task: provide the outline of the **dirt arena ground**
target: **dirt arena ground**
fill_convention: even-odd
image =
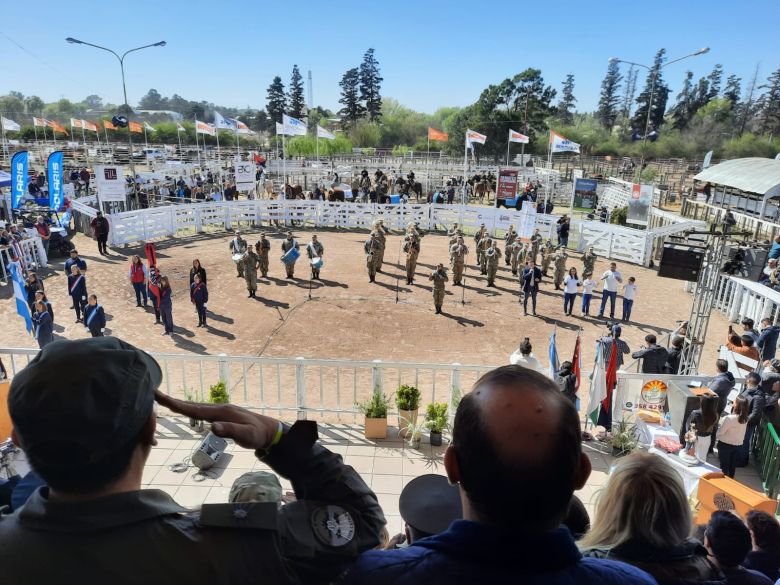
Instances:
[[[88,264],[87,285],[107,311],[109,332],[148,350],[168,353],[225,354],[254,356],[413,361],[430,363],[503,364],[522,338],[529,337],[541,362],[546,365],[549,333],[556,325],[560,359],[570,359],[577,331],[582,330],[584,369],[590,369],[594,357],[595,341],[604,331],[605,319],[579,317],[579,296],[574,317],[563,316],[563,292],[555,291],[550,279],[544,279],[539,296],[538,317],[523,316],[518,283],[502,262],[496,288],[489,288],[474,266],[473,238],[467,238],[471,251],[464,288],[448,286],[443,315],[434,314],[428,276],[437,262],[447,263],[447,237],[431,233],[423,237],[415,284],[406,286],[400,235],[389,236],[384,269],[374,285],[368,282],[363,251],[366,232],[316,231],[325,248],[322,282],[308,283],[309,269],[305,259],[298,260],[295,281],[286,280],[279,256],[283,230],[264,228],[245,231],[249,243],[257,242],[261,230],[272,240],[270,279],[259,279],[258,299],[248,299],[244,279],[239,279],[227,245],[233,234],[226,232],[160,241],[157,246],[159,267],[173,282],[175,335],[163,337],[161,325],[155,325],[152,309],[137,308],[127,273],[130,255],[143,253],[143,246],[111,250],[111,257],[100,257],[94,240],[78,234],[73,241]],[[618,266],[624,277],[636,276],[638,287],[632,322],[624,327],[623,337],[634,351],[640,347],[647,332],[664,333],[689,316],[692,297],[683,291],[681,281],[658,278],[653,270],[626,264]],[[72,339],[88,336],[81,324],[76,325],[67,294],[62,258],[43,274],[46,290],[55,311],[55,337]],[[16,317],[10,285],[0,288],[5,301],[0,307],[0,347],[36,347],[36,341],[25,332],[22,320]],[[198,257],[207,271],[209,292],[209,329],[200,329],[188,293],[188,272],[193,259]],[[727,323],[721,314],[714,314],[703,363],[708,373]],[[309,240],[312,230],[295,231],[302,246]],[[572,252],[569,263],[582,271],[581,255]],[[608,268],[608,261],[599,258],[596,274]],[[596,313],[601,295],[595,294],[590,312]],[[621,316],[621,299],[615,314]]]

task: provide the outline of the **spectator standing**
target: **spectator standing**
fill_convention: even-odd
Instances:
[[[609,270],[603,273],[600,280],[604,281],[600,310],[598,316],[603,317],[606,305],[608,299],[610,302],[610,318],[614,318],[615,306],[618,288],[618,284],[622,282],[622,275],[617,269],[616,263],[612,262]]]
[[[160,284],[159,289],[160,293],[159,308],[164,328],[163,335],[169,335],[173,333],[172,300],[172,289],[171,289],[168,277],[164,276],[160,278]]]
[[[725,585],[725,580],[719,570],[708,561],[706,549],[695,539],[689,538],[692,520],[687,494],[677,471],[660,456],[642,452],[637,452],[618,461],[612,470],[606,485],[598,497],[591,529],[578,544],[584,555],[590,557],[618,560],[629,563],[649,573],[662,585],[716,584]]]
[[[772,359],[763,363],[764,367],[763,371],[761,373],[761,390],[768,398],[773,392],[774,383],[780,382],[780,359]]]
[[[131,260],[128,276],[135,292],[137,307],[148,306],[147,285],[149,274],[148,270],[138,255],[134,255]],[[140,300],[143,298],[143,306]]]
[[[556,374],[556,382],[563,396],[573,403],[576,408],[577,398],[576,389],[577,384],[577,380],[576,376],[573,372],[573,368],[572,363],[568,361],[564,361]]]
[[[725,411],[727,405],[728,397],[735,384],[735,379],[732,373],[728,371],[728,362],[723,359],[719,359],[715,362],[717,374],[709,380],[707,385],[710,390],[719,396],[718,408],[718,412],[721,416]]]
[[[88,297],[86,283],[86,277],[82,274],[77,265],[71,266],[71,272],[67,279],[68,289],[68,293],[72,300],[72,306],[76,314],[76,323],[82,322],[82,316]]]
[[[45,252],[48,258],[49,249],[49,245],[51,236],[51,232],[49,226],[47,225],[43,216],[38,216],[35,226],[34,226],[36,230],[42,241]]]
[[[698,409],[694,409],[690,414],[686,423],[686,429],[689,431],[694,429],[697,438],[696,442],[695,451],[696,457],[701,461],[707,463],[707,457],[712,441],[712,437],[717,427],[719,415],[718,410],[718,397],[714,393],[700,396],[700,405]]]
[[[29,271],[25,283],[25,291],[27,300],[31,313],[34,311],[34,305],[36,298],[36,292],[40,291],[44,291],[44,286],[43,281],[39,279],[35,271]]]
[[[592,299],[593,291],[598,283],[592,279],[592,273],[588,272],[583,275],[584,279],[582,283],[583,288],[582,301],[582,316],[589,316],[590,304]]]
[[[154,394],[163,379],[159,365],[147,354],[113,337],[52,343],[14,376],[8,400],[15,441],[23,447],[28,460],[48,486],[34,492],[23,508],[0,521],[0,555],[4,584],[72,582],[68,575],[78,575],[78,582],[120,585],[140,583],[183,583],[198,585],[215,582],[250,583],[261,577],[273,583],[332,583],[361,551],[378,546],[385,521],[375,496],[353,469],[319,443],[316,422],[299,420],[292,426],[232,405],[197,405]],[[198,511],[182,507],[162,491],[141,489],[143,468],[155,442],[157,418],[154,409],[154,401],[182,415],[212,422],[212,432],[254,452],[257,458],[290,481],[299,501],[281,507],[258,504],[204,504]],[[35,551],[50,550],[47,562],[41,562]],[[62,384],[62,375],[68,375],[69,384]]]
[[[90,223],[95,238],[98,244],[98,250],[101,255],[108,255],[107,246],[107,241],[110,230],[110,225],[107,219],[103,215],[101,211],[98,211],[95,218],[92,219]]]
[[[479,379],[472,391],[463,397],[456,411],[452,442],[445,453],[445,471],[450,482],[459,486],[464,519],[454,521],[446,531],[398,550],[364,552],[345,580],[347,584],[399,585],[424,584],[518,583],[626,585],[655,583],[645,573],[624,564],[581,557],[568,528],[560,525],[568,511],[574,490],[583,487],[591,470],[590,461],[582,450],[579,416],[571,403],[563,397],[555,384],[543,375],[521,367],[509,365],[492,370]]]
[[[780,235],[776,235],[768,255],[768,259],[776,259],[774,260],[780,259]]]
[[[772,360],[775,358],[777,348],[778,340],[780,336],[780,325],[775,324],[768,318],[764,318],[761,322],[762,328],[761,332],[757,339],[756,344],[760,353],[760,357],[761,361]]]
[[[747,400],[742,396],[737,396],[732,409],[732,413],[723,417],[717,430],[717,444],[721,470],[726,477],[734,478],[738,454],[745,437],[749,412]]]
[[[634,276],[628,278],[628,282],[623,287],[623,310],[621,319],[624,323],[630,321],[632,309],[637,288]]]
[[[616,324],[608,327],[607,334],[599,339],[598,342],[601,346],[602,355],[607,362],[611,352],[611,344],[614,343],[617,345],[617,366],[619,370],[624,365],[624,355],[630,354],[630,349],[627,343],[621,339],[622,328]]]
[[[197,327],[206,327],[206,305],[208,301],[208,292],[206,284],[201,279],[200,275],[196,273],[194,276],[193,284],[191,286],[191,302],[195,305],[198,318],[198,323]]]
[[[564,279],[564,314],[570,316],[572,315],[573,308],[576,298],[579,286],[583,284],[579,278],[575,267],[571,267],[568,274]]]
[[[43,290],[38,290],[35,294],[35,302],[42,302],[51,316],[52,322],[55,317],[54,311],[52,306]]]
[[[87,269],[87,265],[86,261],[80,258],[77,250],[75,248],[70,250],[70,256],[65,262],[65,275],[70,274],[71,270],[71,266],[76,265],[84,273]]]
[[[668,353],[666,349],[657,344],[657,337],[653,334],[649,334],[645,336],[645,341],[649,346],[633,353],[631,357],[635,359],[642,359],[642,373],[656,373],[661,374],[666,372],[666,367],[668,359]]]
[[[53,320],[44,303],[39,301],[34,304],[34,311],[32,314],[32,319],[34,330],[34,336],[41,350],[47,345],[53,341]]]
[[[760,572],[772,580],[780,579],[780,525],[775,517],[763,511],[751,510],[746,515],[746,523],[751,533],[754,548],[748,554],[743,566]]]
[[[532,314],[536,317],[536,304],[540,281],[542,277],[541,270],[536,267],[534,260],[531,260],[520,273],[520,277],[521,289],[523,293],[523,299],[524,315],[528,316],[528,299],[531,298],[532,304]]]
[[[749,448],[752,437],[756,429],[761,422],[766,404],[766,397],[760,388],[761,380],[760,375],[754,372],[751,372],[746,375],[745,386],[739,395],[745,398],[748,404],[749,417],[747,423],[747,428],[743,442],[738,452],[736,466],[741,467],[747,466],[749,462]]]
[[[735,216],[731,210],[727,205],[725,214],[723,220],[723,234],[730,234],[733,228],[737,222]]]
[[[189,283],[191,287],[193,283],[195,274],[199,276],[201,281],[205,286],[207,283],[207,279],[206,270],[202,266],[198,258],[193,260],[189,275]]]
[[[751,534],[741,518],[730,512],[717,510],[713,513],[705,529],[704,544],[709,552],[709,556],[714,565],[718,567],[726,577],[727,585],[774,585],[774,581],[759,572],[744,568],[742,564],[752,547]]]
[[[91,177],[89,170],[85,167],[81,169],[79,175],[79,179],[84,183],[85,187],[86,193],[89,193],[89,189]]]
[[[85,328],[89,331],[92,337],[103,337],[105,332],[106,322],[105,312],[102,306],[98,304],[97,298],[95,294],[90,294],[88,298],[88,303],[85,308],[84,317]]]
[[[665,371],[670,374],[675,375],[679,373],[683,347],[684,345],[684,338],[680,337],[674,337],[671,342],[671,346],[668,352],[666,367]]]
[[[755,347],[757,345],[759,337],[759,332],[755,330],[754,325],[754,320],[749,318],[744,318],[741,322],[742,330],[743,328],[741,335],[748,335],[753,338]]]
[[[740,336],[736,334],[731,326],[728,327],[726,347],[733,352],[758,362],[760,357],[758,350],[754,345],[753,336],[745,334]],[[754,369],[746,365],[739,364],[741,369],[748,371]]]
[[[155,324],[161,324],[160,301],[160,276],[158,268],[155,266],[150,266],[148,270],[149,274],[149,279],[147,285],[148,296],[151,300],[155,315]]]
[[[532,345],[529,338],[527,336],[519,345],[517,350],[514,351],[510,356],[510,364],[517,365],[543,373],[544,371],[541,364],[532,352]]]
[[[569,247],[568,246],[568,242],[570,227],[570,221],[567,215],[565,213],[557,222],[557,226],[558,246],[565,248]]]

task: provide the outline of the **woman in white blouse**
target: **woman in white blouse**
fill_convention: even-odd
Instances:
[[[564,280],[564,311],[565,315],[571,316],[574,304],[578,291],[578,287],[582,285],[582,282],[580,281],[575,267],[571,267],[568,274]]]
[[[518,349],[510,355],[510,363],[513,365],[519,365],[542,373],[546,373],[538,360],[532,353],[532,346],[528,337],[526,337],[519,345]]]

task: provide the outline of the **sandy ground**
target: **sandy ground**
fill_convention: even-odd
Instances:
[[[158,244],[158,264],[174,287],[174,319],[177,331],[172,337],[162,336],[151,309],[137,308],[127,274],[130,255],[143,253],[143,247],[111,250],[111,257],[100,257],[92,240],[80,234],[73,240],[88,264],[87,285],[107,311],[109,332],[153,352],[248,355],[255,356],[414,361],[431,363],[502,364],[525,336],[531,338],[536,354],[545,365],[550,329],[556,325],[560,359],[570,359],[577,331],[582,331],[584,368],[589,369],[594,357],[595,341],[604,331],[605,319],[579,317],[579,296],[574,317],[563,316],[563,296],[546,278],[539,295],[538,317],[523,317],[518,282],[502,264],[495,288],[489,288],[474,266],[473,242],[464,288],[448,286],[443,315],[434,314],[428,276],[437,262],[447,263],[447,238],[433,233],[424,236],[414,285],[406,286],[400,235],[389,236],[384,269],[374,285],[368,282],[362,248],[367,233],[317,230],[325,249],[321,283],[312,282],[310,299],[307,261],[298,260],[295,280],[286,280],[279,256],[283,232],[269,227],[244,232],[252,244],[264,230],[272,242],[270,279],[260,279],[258,299],[248,299],[244,280],[238,278],[227,246],[232,234],[223,233],[164,240]],[[633,311],[634,322],[624,327],[623,337],[632,349],[638,349],[648,331],[661,334],[689,316],[692,297],[683,291],[681,281],[658,278],[653,270],[622,264],[623,277],[635,276],[639,288]],[[55,311],[55,336],[73,339],[87,336],[70,308],[62,259],[58,259],[44,275],[45,288]],[[0,287],[5,302],[0,305],[0,347],[36,347],[36,342],[24,331],[23,322],[16,315],[10,286]],[[188,293],[188,271],[193,259],[198,257],[208,272],[210,328],[200,330]],[[713,360],[727,323],[721,314],[714,314],[704,358],[705,365]],[[579,254],[571,253],[569,264],[583,272]],[[295,233],[303,247],[313,232],[305,230]],[[608,268],[608,261],[599,258],[596,274]],[[597,308],[601,295],[595,294],[593,301]],[[616,314],[621,314],[621,299]]]

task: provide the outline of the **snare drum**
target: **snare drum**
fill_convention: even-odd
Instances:
[[[292,248],[284,254],[281,259],[283,263],[288,265],[295,263],[300,256],[300,251],[296,248]]]
[[[311,265],[314,269],[318,270],[322,268],[323,264],[324,263],[322,258],[320,257],[315,257],[311,259]]]
[[[240,263],[246,258],[247,254],[246,252],[242,253],[237,253],[232,255],[232,259],[236,264]]]

